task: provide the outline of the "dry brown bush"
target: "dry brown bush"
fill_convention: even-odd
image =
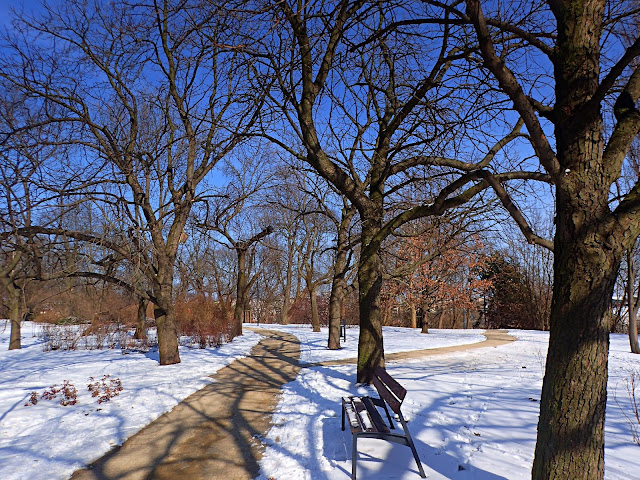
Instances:
[[[197,345],[202,348],[209,346],[218,346],[231,340],[230,334],[231,318],[230,312],[226,311],[219,302],[207,298],[201,295],[191,298],[179,297],[175,304],[175,311],[179,335],[192,339],[186,342]]]

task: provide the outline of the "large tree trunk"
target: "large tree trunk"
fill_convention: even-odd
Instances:
[[[564,174],[556,182],[556,232],[554,240],[554,281],[550,320],[550,340],[541,399],[537,441],[532,473],[533,479],[562,479],[575,478],[601,480],[604,476],[604,427],[607,396],[609,329],[606,314],[610,306],[615,281],[628,235],[611,214],[608,201],[611,184],[620,172],[615,163],[604,161],[603,128],[600,103],[586,108],[585,104],[597,90],[600,79],[600,43],[604,5],[603,1],[587,1],[568,4],[550,3],[558,24],[558,36],[554,61],[556,85],[555,128],[557,158]]]
[[[537,442],[532,474],[534,479],[562,479],[575,478],[602,479],[604,475],[604,425],[607,394],[609,327],[606,317],[623,251],[618,232],[612,232],[612,222],[604,222],[610,215],[608,200],[610,174],[603,162],[602,118],[599,108],[585,116],[570,115],[597,89],[599,68],[599,34],[584,35],[580,33],[584,28],[601,29],[602,6],[572,4],[572,11],[557,11],[559,56],[555,64],[557,108],[567,117],[555,123],[558,161],[566,170],[556,189],[556,232],[554,240],[554,282],[550,321],[550,340],[541,400]]]
[[[21,349],[21,323],[22,319],[21,314],[21,310],[22,290],[16,286],[12,282],[8,282],[7,289],[9,294],[8,297],[9,317],[11,326],[10,333],[10,337],[9,350]]]
[[[178,348],[178,333],[176,324],[175,311],[173,297],[173,270],[176,258],[158,257],[158,273],[155,279],[157,283],[154,287],[155,302],[154,303],[154,314],[157,330],[160,365],[166,365],[180,363],[180,358]]]
[[[559,233],[555,244],[555,263],[556,273],[550,323],[550,339],[541,401],[535,457],[532,478],[537,479],[558,479],[579,478],[602,479],[604,474],[604,425],[607,394],[608,326],[605,315],[609,307],[620,259],[615,250],[607,249],[601,244],[590,244],[595,236],[576,245],[564,243],[562,222],[558,222]]]
[[[632,250],[630,248],[627,252],[627,263],[628,269],[627,286],[628,308],[628,328],[631,353],[640,354],[640,347],[638,339],[638,332],[637,317],[638,305],[640,302],[640,297],[637,301],[634,294],[635,268],[633,260]]]
[[[370,215],[365,215],[362,228],[362,239],[358,270],[360,319],[360,331],[358,348],[357,383],[370,383],[373,377],[373,373],[376,367],[380,366],[384,367],[384,352],[382,330],[382,317],[380,297],[382,282],[382,263],[380,255],[380,243],[374,239],[374,235],[380,230],[382,220],[374,218]]]
[[[427,334],[430,332],[428,331],[429,325],[429,314],[428,312],[425,308],[421,308],[421,333]]]
[[[165,365],[180,363],[180,358],[178,348],[178,334],[176,325],[175,312],[171,291],[171,285],[159,287],[160,293],[156,295],[156,300],[154,313],[157,329],[160,364]]]

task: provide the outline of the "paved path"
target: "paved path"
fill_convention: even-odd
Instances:
[[[300,352],[299,342],[295,336],[278,331],[255,329],[266,337],[255,346],[248,357],[234,361],[213,375],[215,382],[192,395],[127,440],[123,445],[114,449],[85,469],[76,471],[71,480],[202,480],[206,479],[251,480],[259,474],[259,462],[263,451],[261,439],[269,430],[271,417],[277,403],[277,399],[283,385],[294,380],[300,368],[321,365],[335,365],[356,363],[354,359],[300,365],[298,361]],[[486,341],[473,344],[385,355],[387,360],[399,360],[499,345],[515,340],[503,330],[485,331]]]
[[[104,479],[115,480],[198,480],[202,479],[251,480],[259,474],[258,462],[262,454],[261,436],[270,429],[270,420],[283,384],[293,381],[298,374],[299,342],[295,336],[275,331],[257,330],[266,337],[254,347],[248,357],[233,362],[213,376],[215,382],[192,395],[127,440],[122,446],[116,448],[83,470],[74,472],[72,480]]]

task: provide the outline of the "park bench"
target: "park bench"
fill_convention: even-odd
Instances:
[[[352,435],[352,479],[356,480],[357,438],[376,438],[410,447],[422,478],[426,477],[411,436],[401,410],[401,406],[407,391],[381,367],[377,367],[374,372],[373,383],[380,398],[352,396],[342,398],[342,430],[345,431],[345,418],[348,419]],[[404,433],[390,431],[396,430],[387,406],[397,415]],[[390,426],[387,426],[380,413],[379,408],[384,410]]]

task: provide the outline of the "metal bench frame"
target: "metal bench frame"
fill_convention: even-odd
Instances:
[[[376,438],[410,447],[422,478],[427,478],[416,450],[415,446],[400,408],[406,395],[406,390],[381,367],[377,367],[374,373],[373,384],[379,394],[379,398],[351,396],[342,398],[342,430],[345,431],[345,418],[348,418],[352,435],[352,479],[356,480],[357,442],[358,438]],[[404,433],[390,432],[395,429],[387,404],[398,417]],[[377,408],[383,408],[389,423],[389,428],[385,423]]]

